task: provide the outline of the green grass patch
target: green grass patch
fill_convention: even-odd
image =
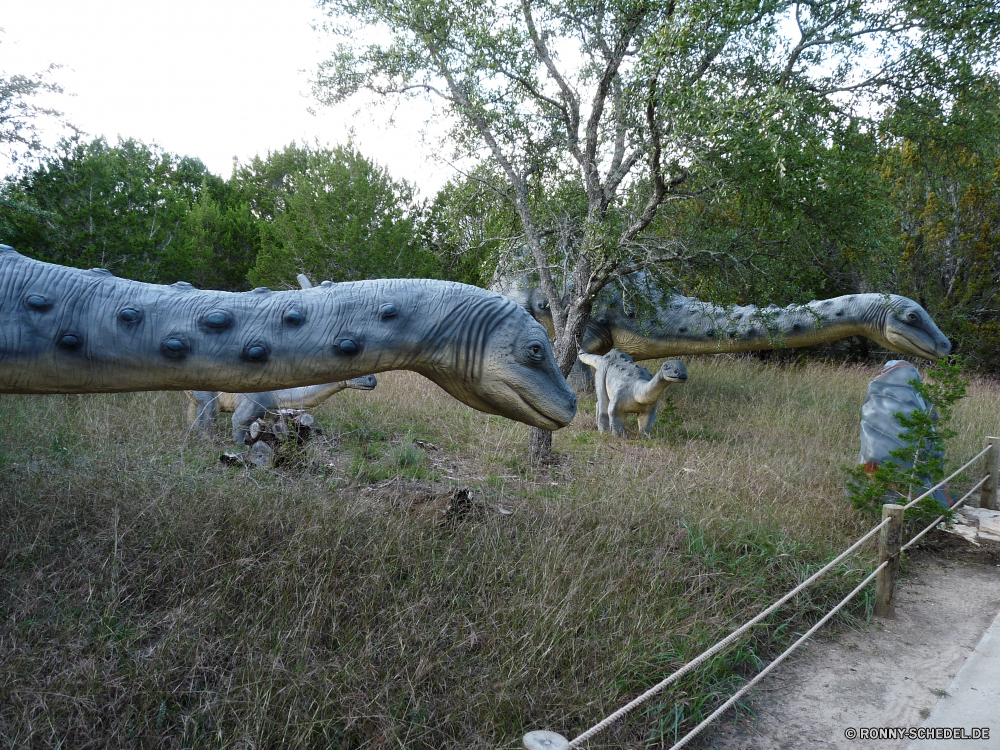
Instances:
[[[555,439],[556,462],[536,469],[526,461],[527,427],[469,410],[412,373],[383,374],[375,392],[342,392],[316,412],[330,442],[322,458],[284,469],[253,472],[218,464],[226,424],[214,443],[192,437],[183,422],[184,396],[174,393],[54,397],[0,396],[0,434],[4,435],[0,499],[0,747],[329,748],[517,748],[525,731],[547,727],[574,737],[748,619],[849,544],[869,523],[843,499],[844,469],[857,454],[859,409],[874,368],[784,367],[729,357],[689,359],[690,381],[672,392],[681,437],[624,440],[596,433],[592,402]],[[723,701],[766,660],[861,580],[872,559],[867,552],[776,613],[742,641],[600,736],[595,746],[626,748],[666,746]],[[954,417],[956,457],[971,455],[999,428],[1000,389],[975,381]],[[452,487],[472,488],[470,507],[444,512]],[[866,618],[866,600],[846,612],[847,622]]]

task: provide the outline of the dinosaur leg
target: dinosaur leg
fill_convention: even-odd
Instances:
[[[258,418],[264,417],[267,412],[266,404],[262,403],[261,400],[253,398],[256,394],[241,394],[232,416],[232,438],[239,446],[244,444],[249,425]]]
[[[610,427],[611,431],[615,436],[624,437],[626,433],[623,418],[622,405],[617,401],[613,400],[609,402],[608,411],[608,415],[611,423]]]
[[[211,425],[218,415],[218,402],[217,393],[213,391],[192,391],[193,399],[189,396],[188,417],[193,431],[202,435],[207,435]]]
[[[602,367],[597,372],[595,381],[597,399],[596,414],[597,427],[600,432],[610,431],[609,406],[609,396],[606,385],[606,373]]]
[[[656,418],[657,403],[654,403],[647,413],[643,414],[638,414],[639,430],[640,435],[644,437],[650,437],[650,432]]]

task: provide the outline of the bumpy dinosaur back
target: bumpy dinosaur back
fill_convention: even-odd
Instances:
[[[420,373],[472,407],[552,430],[568,424],[575,412],[575,397],[557,368],[544,330],[519,306],[501,296],[465,285],[431,280],[378,280],[322,285],[314,289],[279,292],[261,289],[245,293],[199,291],[184,282],[165,287],[120,279],[103,270],[85,271],[34,261],[0,245],[0,393],[75,393],[153,390],[204,390],[254,392],[336,381],[394,369],[407,369]]]

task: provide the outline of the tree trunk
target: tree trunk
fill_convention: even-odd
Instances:
[[[551,431],[536,427],[530,427],[529,432],[529,455],[531,464],[537,464],[545,461],[551,456],[552,436]]]
[[[592,305],[591,300],[578,300],[573,302],[567,312],[567,324],[562,334],[555,343],[554,347],[557,364],[564,376],[568,376],[577,360],[576,356]],[[552,432],[531,426],[529,433],[529,457],[532,464],[537,464],[545,461],[551,456]]]

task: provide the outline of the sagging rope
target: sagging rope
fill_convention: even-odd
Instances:
[[[723,649],[801,591],[808,587],[842,560],[849,556],[890,522],[891,518],[887,517],[837,557],[724,639],[600,722],[570,741],[556,733],[545,731],[530,732],[524,736],[524,746],[530,750],[568,750],[577,747],[643,703]],[[682,747],[712,721],[727,709],[845,605],[889,564],[888,560],[879,565],[867,578],[805,634],[724,704],[674,746],[671,750]],[[955,477],[988,452],[992,446],[987,446],[947,477],[908,503],[903,510],[910,508]],[[900,552],[910,547],[943,519],[943,514],[901,548]],[[973,486],[952,508],[957,508],[988,480],[988,475]]]
[[[636,707],[640,705],[729,645],[796,595],[816,581],[831,569],[852,554],[887,525],[890,519],[884,519],[850,547],[815,573],[728,636],[679,669],[662,681],[571,741],[567,746],[572,749],[598,733]]]

